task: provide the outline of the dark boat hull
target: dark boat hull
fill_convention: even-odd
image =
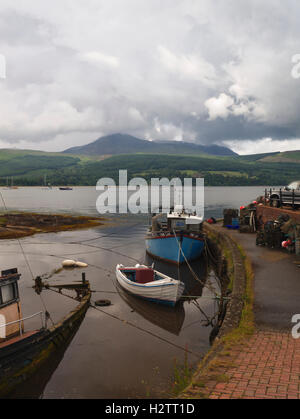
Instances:
[[[1,348],[0,355],[0,398],[6,397],[22,383],[32,376],[52,355],[68,342],[70,343],[77,331],[82,321],[89,306],[90,298],[90,293],[82,298],[82,302],[60,322],[49,329],[45,330],[41,330],[34,334],[28,337]]]

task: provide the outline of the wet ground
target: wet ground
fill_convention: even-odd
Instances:
[[[155,268],[174,277],[180,277],[186,284],[185,295],[194,296],[181,303],[174,309],[143,301],[124,293],[116,287],[114,271],[116,264],[135,265],[137,262],[151,264],[153,260],[146,258],[144,238],[147,227],[147,218],[122,217],[120,224],[107,228],[96,228],[82,231],[42,234],[20,240],[27,262],[17,241],[0,241],[0,255],[1,268],[5,269],[17,266],[22,275],[20,287],[24,317],[48,309],[54,322],[58,320],[75,306],[75,301],[48,291],[42,293],[42,299],[32,291],[32,276],[42,275],[46,273],[50,276],[53,271],[61,266],[62,260],[72,258],[88,263],[89,267],[84,269],[94,291],[92,300],[108,299],[112,302],[111,306],[97,310],[90,308],[75,338],[65,352],[61,351],[56,358],[33,379],[15,393],[13,397],[76,398],[123,398],[162,397],[171,395],[175,367],[173,363],[183,364],[187,353],[189,365],[194,366],[210,347],[209,339],[212,328],[210,321],[215,315],[218,308],[211,288],[203,285],[206,280],[218,290],[215,275],[210,272],[205,259],[193,263],[193,267],[202,283],[194,280],[188,268],[184,267],[179,272],[177,267],[156,262]],[[64,270],[52,276],[48,281],[63,283],[81,279],[82,269]],[[26,323],[26,329],[40,328],[39,320],[35,319]]]
[[[300,270],[295,262],[300,260],[299,256],[289,254],[283,250],[271,249],[264,247],[256,246],[256,236],[237,233],[233,232],[235,239],[239,241],[245,250],[251,260],[253,267],[255,276],[254,283],[255,298],[254,311],[256,324],[260,328],[268,328],[287,331],[292,329],[292,325],[291,320],[294,315],[300,313]]]

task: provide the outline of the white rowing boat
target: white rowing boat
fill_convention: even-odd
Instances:
[[[134,295],[145,299],[159,303],[166,304],[173,306],[177,303],[183,294],[185,286],[183,283],[153,269],[144,265],[137,265],[134,267],[125,267],[119,264],[116,268],[116,275],[118,282],[122,288]]]

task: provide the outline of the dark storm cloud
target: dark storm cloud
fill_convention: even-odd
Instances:
[[[267,137],[271,137],[275,139],[295,138],[300,137],[299,127],[295,125],[295,126],[282,127],[278,126],[268,126],[263,123],[256,123],[248,121],[243,117],[235,117],[231,116],[225,120],[218,118],[213,124],[208,121],[201,120],[198,124],[191,123],[194,129],[198,133],[197,138],[201,143],[208,144],[217,140],[220,142],[233,139],[246,140],[253,140]],[[300,149],[300,142],[299,147]]]
[[[84,2],[63,0],[55,0],[50,3],[31,0],[21,3],[2,0],[0,8],[0,51],[7,59],[7,80],[0,80],[0,145],[7,145],[57,150],[89,142],[101,135],[122,132],[150,139],[187,140],[205,143],[225,143],[244,152],[251,151],[266,138],[268,148],[272,147],[272,139],[276,147],[287,146],[289,139],[296,146],[295,139],[300,137],[299,111],[300,103],[300,81],[291,76],[292,56],[300,52],[299,3],[295,0],[240,1],[180,0],[126,0],[88,0]]]

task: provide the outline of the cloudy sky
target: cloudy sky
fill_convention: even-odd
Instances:
[[[293,149],[300,149],[300,81],[297,64],[300,60],[300,11],[299,0],[53,0],[49,2],[38,0],[0,0],[0,147],[31,148],[56,151],[90,142],[103,135],[119,132],[153,140],[178,140],[193,141],[205,144],[226,144],[241,154]],[[6,62],[6,78],[4,78],[4,62]]]

